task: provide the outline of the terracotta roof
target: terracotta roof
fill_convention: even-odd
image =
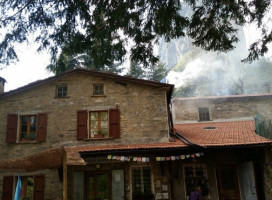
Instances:
[[[144,150],[159,149],[176,148],[183,147],[187,147],[189,146],[179,140],[174,140],[173,142],[155,143],[149,143],[135,144],[131,144],[121,145],[123,144],[117,145],[108,145],[88,146],[90,145],[84,146],[66,147],[66,152],[72,151],[83,152],[103,152],[115,150],[138,150],[142,149]]]
[[[200,145],[208,147],[217,146],[233,146],[248,145],[267,144],[271,144],[272,140],[264,138],[260,136],[255,133],[255,125],[253,120],[248,121],[244,121],[222,122],[202,122],[198,123],[176,124],[175,127],[176,131],[180,133],[187,138],[192,142]]]

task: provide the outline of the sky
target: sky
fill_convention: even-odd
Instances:
[[[49,53],[45,52],[40,53],[36,52],[37,47],[35,44],[29,45],[25,44],[21,44],[16,48],[18,49],[17,54],[18,54],[19,62],[10,65],[3,68],[2,71],[0,68],[0,77],[3,77],[7,82],[5,85],[5,92],[16,89],[19,87],[23,86],[35,81],[47,78],[54,75],[53,73],[46,70],[46,66],[50,63],[50,57]],[[246,35],[246,39],[251,42],[255,40],[258,34],[256,32],[253,27],[246,27],[245,30]]]

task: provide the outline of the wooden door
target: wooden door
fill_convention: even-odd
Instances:
[[[86,175],[86,200],[110,200],[111,198],[111,187],[110,180],[111,180],[109,172],[101,172],[97,171],[99,172],[87,172]]]
[[[219,165],[216,167],[216,171],[219,197],[220,200],[240,200],[240,196],[238,180],[236,165]]]

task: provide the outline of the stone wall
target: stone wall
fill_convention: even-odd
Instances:
[[[237,96],[215,97],[191,98],[174,98],[172,101],[172,108],[174,123],[183,123],[187,121],[199,121],[198,110],[199,107],[208,107],[210,115],[211,120],[231,120],[241,118],[249,118],[253,119],[257,114],[261,114],[264,118],[268,119],[272,119],[272,95],[263,95]]]
[[[112,78],[105,78],[84,73],[74,73],[67,76],[64,76],[26,90],[9,95],[0,97],[0,148],[1,146],[0,157],[1,160],[14,158],[34,154],[52,148],[63,146],[88,145],[125,144],[134,143],[151,143],[163,141],[168,141],[168,118],[166,98],[166,91],[156,86],[126,81],[126,84],[119,84]],[[114,108],[118,105],[120,111],[121,129],[120,139],[113,139],[77,140],[77,110],[101,110]],[[9,144],[5,142],[6,135],[7,115],[12,114],[24,115],[29,114],[36,114],[38,113],[47,113],[47,133],[46,142],[22,144],[24,143]],[[56,98],[56,85],[67,84],[68,88],[68,97],[64,98]],[[62,190],[62,186],[51,184],[47,184],[51,187],[46,189],[45,199],[62,199],[58,197],[51,198],[50,194],[52,194]],[[93,84],[103,83],[104,87],[105,95],[97,96],[93,96]],[[57,178],[59,175],[54,172],[54,175],[46,174],[46,181],[54,182],[49,180],[47,176]],[[0,178],[1,180],[6,173],[1,173]],[[0,193],[3,190],[0,184]],[[61,196],[63,192],[58,192]]]

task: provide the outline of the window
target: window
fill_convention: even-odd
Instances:
[[[108,111],[91,111],[89,114],[90,117],[88,118],[90,119],[89,124],[90,125],[89,130],[89,138],[98,137],[107,137],[108,135]]]
[[[36,140],[37,116],[35,115],[29,115],[27,116],[20,116],[20,141],[27,140]]]
[[[199,114],[199,121],[209,121],[210,120],[209,109],[210,108],[204,107],[200,108],[198,108]]]
[[[44,175],[36,175],[34,176],[21,176],[21,194],[23,196],[19,199],[26,200],[43,200],[44,198],[44,191],[45,179]],[[3,188],[2,199],[5,200],[12,200],[12,195],[13,197],[15,192],[17,181],[17,177],[7,176],[3,178]]]
[[[98,138],[119,138],[120,136],[120,114],[119,109],[108,109],[110,110],[93,111],[81,110],[77,112],[77,138],[78,140],[82,140]]]
[[[57,85],[56,90],[56,97],[58,98],[62,98],[67,97],[67,85],[65,84],[61,85]]]
[[[47,124],[47,114],[45,113],[39,113],[35,115],[34,114],[28,115],[8,114],[7,118],[6,135],[6,142],[9,143],[23,142],[25,141],[34,142],[32,141],[41,142],[45,142],[46,140]]]
[[[104,95],[104,85],[102,84],[94,84],[93,87],[93,95]]]
[[[208,182],[206,169],[204,165],[185,165],[184,168],[185,185],[186,189],[186,196],[189,196],[191,192],[195,190],[197,188],[195,187],[200,187],[202,192],[203,197],[204,196],[208,195]]]
[[[133,200],[140,199],[153,199],[152,187],[151,168],[146,166],[147,167],[133,167],[132,170],[132,196]]]

